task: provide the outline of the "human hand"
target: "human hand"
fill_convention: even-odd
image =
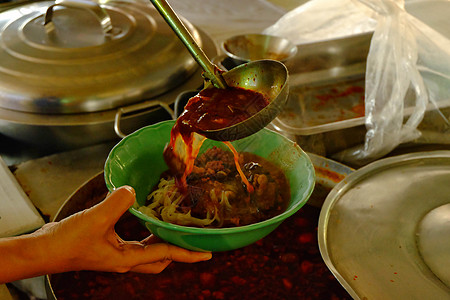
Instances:
[[[119,219],[135,201],[135,191],[130,187],[126,186],[116,190],[106,197],[104,201],[89,209],[80,212],[58,222],[48,223],[32,235],[40,239],[48,246],[47,253],[52,258],[53,272],[57,272],[73,270],[91,270],[120,272],[133,271],[147,273],[159,273],[173,261],[190,263],[211,259],[211,253],[206,252],[195,252],[162,242],[152,235],[142,241],[124,241],[115,233],[114,226]]]
[[[142,241],[124,241],[115,233],[114,226],[119,219],[135,201],[135,191],[129,186],[119,188],[106,197],[104,201],[91,208],[79,212],[58,222],[48,223],[34,233],[13,237],[0,239],[0,265],[3,269],[0,273],[0,283],[10,282],[15,280],[49,274],[80,270],[89,270],[119,272],[133,271],[147,273],[158,273],[165,269],[172,261],[193,263],[210,259],[212,254],[208,252],[195,252],[162,242],[152,235]]]

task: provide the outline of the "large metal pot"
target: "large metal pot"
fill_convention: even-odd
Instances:
[[[99,4],[83,0],[63,0],[57,2],[49,1],[37,2],[16,7],[0,13],[0,132],[15,139],[41,146],[63,149],[79,147],[111,140],[145,125],[174,117],[170,107],[179,93],[187,89],[198,89],[202,84],[201,71],[189,53],[150,3],[125,0],[112,0]],[[215,56],[218,52],[213,42],[207,35],[184,20],[191,33],[209,56]]]
[[[63,205],[58,212],[55,217],[53,221],[59,221],[65,218],[82,210],[89,208],[102,201],[106,196],[108,192],[104,180],[104,176],[102,172],[90,179],[70,196]],[[51,300],[56,298],[53,290],[51,284],[51,275],[47,275],[45,278],[45,287],[47,295],[47,299]]]

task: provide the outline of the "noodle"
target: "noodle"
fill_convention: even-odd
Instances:
[[[184,212],[179,212],[179,205],[184,197],[178,190],[175,184],[175,180],[173,178],[169,180],[162,178],[157,189],[150,194],[147,198],[147,200],[150,204],[146,206],[142,206],[138,208],[139,211],[153,218],[163,220],[163,221],[180,225],[193,225],[202,227],[210,224],[214,221],[216,216],[211,219],[208,213],[207,218],[203,219],[192,217],[190,211]]]

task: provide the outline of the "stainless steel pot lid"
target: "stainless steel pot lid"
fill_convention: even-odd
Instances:
[[[0,107],[20,111],[38,113],[55,113],[60,114],[99,111],[118,107],[161,94],[184,82],[196,70],[197,65],[184,46],[150,3],[135,1],[108,1],[100,5],[86,0],[64,0],[56,2],[50,1],[38,2],[17,7],[0,13]],[[202,41],[198,32],[188,21],[182,20],[200,45]]]
[[[406,154],[376,161],[350,174],[329,193],[322,208],[319,220],[318,237],[321,254],[329,268],[354,299],[450,299],[450,245],[449,241],[450,223],[450,151],[431,151]]]

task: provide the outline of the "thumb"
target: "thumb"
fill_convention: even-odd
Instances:
[[[97,217],[103,218],[109,220],[111,224],[115,224],[119,219],[130,207],[134,203],[136,195],[134,189],[130,186],[123,186],[116,189],[110,194],[101,202],[95,206],[91,208],[92,213],[96,213]]]

